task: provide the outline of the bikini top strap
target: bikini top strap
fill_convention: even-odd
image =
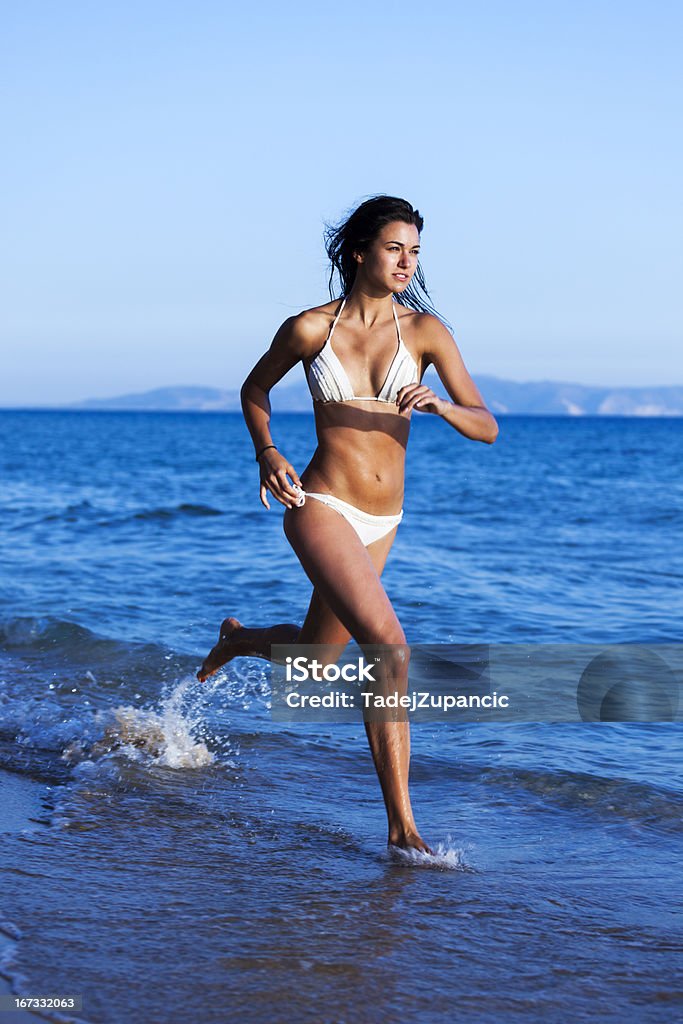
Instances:
[[[336,316],[332,324],[327,340],[328,343],[331,339],[346,302],[346,295],[342,301]],[[392,300],[392,309],[396,325],[399,342],[403,345],[403,340],[401,334],[399,320],[396,310],[397,303]]]
[[[392,307],[396,324],[399,342],[401,344],[403,344],[403,340],[401,334],[398,315],[397,316],[396,307],[397,303],[392,300]]]
[[[346,295],[342,301],[337,314],[332,324],[327,340],[328,343],[331,339],[335,328],[343,310],[346,302]]]

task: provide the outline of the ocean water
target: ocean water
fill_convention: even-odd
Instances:
[[[81,995],[86,1022],[376,1022],[416,1013],[424,1021],[673,1021],[683,1015],[683,926],[680,913],[683,806],[682,734],[680,723],[523,724],[436,722],[412,726],[411,792],[419,829],[440,854],[435,868],[387,857],[383,803],[361,725],[278,724],[271,719],[268,665],[239,658],[204,685],[193,676],[226,613],[250,624],[303,620],[311,587],[282,533],[282,507],[261,508],[250,440],[239,415],[30,412],[0,412],[0,769],[6,769],[0,836],[0,926],[7,940],[0,970],[19,993]],[[437,419],[415,415],[408,453],[405,516],[385,570],[384,583],[411,643],[680,643],[683,616],[683,420],[502,418],[499,440],[491,447],[468,442]],[[314,449],[313,417],[275,412],[273,434],[300,473]]]

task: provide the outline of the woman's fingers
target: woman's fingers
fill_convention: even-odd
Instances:
[[[439,400],[433,392],[429,391],[427,393],[418,397],[414,403],[414,407],[421,411],[436,411]]]
[[[277,501],[283,504],[288,504],[283,498],[278,479],[269,477],[261,481],[261,492],[269,491]],[[263,503],[269,508],[271,508],[266,499]]]
[[[261,481],[261,490],[262,494],[268,489],[276,500],[288,508],[295,507],[301,498],[301,493],[295,489],[295,486],[289,482],[286,475],[279,472],[270,475]],[[261,499],[264,504],[269,507],[262,495]],[[300,484],[298,486],[302,488]]]
[[[288,466],[277,471],[277,475],[279,480],[282,493],[295,502],[299,499],[299,495],[296,490],[294,484],[290,483],[288,477],[293,471],[292,467]]]
[[[297,487],[303,490],[303,486],[298,475],[292,466],[287,466],[287,472],[289,476]]]
[[[279,452],[272,450],[268,450],[261,461],[261,474],[260,499],[266,508],[270,507],[267,500],[266,494],[269,490],[277,501],[289,508],[297,506],[301,498],[302,485],[300,479],[293,466],[285,461]]]
[[[399,412],[404,412],[407,407],[409,401],[417,391],[422,389],[425,386],[417,384],[408,385],[401,389],[398,394],[397,401],[399,408]]]
[[[433,402],[437,402],[437,396],[426,385],[411,385],[406,387],[405,391],[399,401],[399,412],[404,413],[410,410],[416,406],[419,408],[421,403]]]

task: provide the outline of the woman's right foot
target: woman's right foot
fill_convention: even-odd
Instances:
[[[387,844],[390,850],[393,847],[403,850],[407,850],[414,849],[428,855],[434,855],[434,851],[424,842],[417,832],[410,831],[398,834],[396,833],[390,834]]]
[[[236,656],[247,653],[244,644],[240,644],[234,633],[243,628],[241,623],[234,617],[229,617],[223,621],[220,628],[218,641],[204,660],[196,676],[200,681],[204,681],[219,670],[225,664]]]

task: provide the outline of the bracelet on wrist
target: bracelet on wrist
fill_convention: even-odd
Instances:
[[[273,444],[268,444],[262,448],[256,453],[255,460],[258,462],[263,453],[267,450],[274,447],[277,451],[277,446]]]

